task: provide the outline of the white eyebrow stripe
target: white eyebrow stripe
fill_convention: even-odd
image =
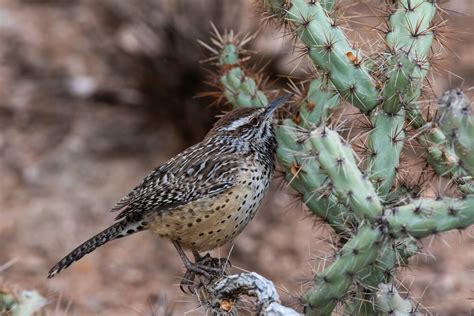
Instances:
[[[230,131],[234,130],[243,125],[249,122],[249,117],[245,116],[247,117],[243,117],[233,122],[229,125],[220,129],[222,131]]]

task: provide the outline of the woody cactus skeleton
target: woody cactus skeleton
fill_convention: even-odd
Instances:
[[[394,267],[406,264],[409,257],[417,252],[417,239],[445,231],[465,228],[474,223],[474,200],[472,180],[474,173],[474,121],[471,104],[465,95],[459,90],[448,91],[440,98],[437,115],[429,121],[419,108],[420,95],[430,66],[429,55],[435,35],[434,19],[438,8],[434,1],[416,0],[399,0],[389,8],[384,49],[369,59],[352,47],[335,19],[334,1],[280,0],[262,0],[260,4],[271,20],[283,25],[303,47],[319,74],[296,101],[296,114],[281,121],[276,130],[279,145],[277,155],[286,172],[286,180],[297,191],[312,213],[324,220],[342,237],[332,263],[314,277],[313,286],[300,298],[306,315],[329,315],[338,304],[343,304],[346,312],[369,315],[386,313],[389,300],[376,295],[380,284],[390,284],[393,280]],[[243,46],[249,39],[240,40],[231,32],[221,35],[217,31],[212,46],[204,44],[215,55],[209,60],[214,60],[220,70],[217,84],[226,100],[235,107],[264,106],[268,103],[268,97],[245,66]],[[411,199],[416,192],[400,184],[396,174],[400,172],[402,151],[407,138],[407,128],[411,128],[418,144],[424,148],[423,157],[440,177],[445,177],[457,185],[460,193],[457,197],[444,197]],[[344,102],[353,104],[367,118],[369,129],[367,144],[363,153],[364,163],[360,164],[351,145],[331,122],[333,109],[344,107]],[[407,315],[410,311],[405,300],[392,300],[401,303]]]

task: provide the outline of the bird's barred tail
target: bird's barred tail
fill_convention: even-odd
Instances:
[[[73,263],[102,245],[112,240],[126,236],[142,230],[147,229],[147,223],[141,220],[141,218],[132,218],[138,216],[129,216],[116,223],[83,243],[58,262],[48,273],[48,278],[52,278],[57,274],[68,267]]]

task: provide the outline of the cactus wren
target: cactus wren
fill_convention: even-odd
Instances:
[[[268,187],[274,171],[276,143],[272,125],[272,113],[290,98],[291,94],[276,99],[264,108],[241,108],[231,111],[219,119],[201,142],[187,149],[154,170],[137,186],[113,207],[112,211],[121,211],[116,218],[116,223],[80,245],[60,261],[49,271],[48,278],[52,278],[58,273],[100,246],[112,240],[148,229],[162,237],[170,239],[176,248],[188,271],[195,274],[208,275],[205,267],[192,263],[186,256],[183,249],[192,250],[197,263],[201,258],[198,252],[211,250],[225,244],[236,237],[254,216]]]

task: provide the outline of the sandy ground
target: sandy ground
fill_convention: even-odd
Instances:
[[[37,289],[51,301],[50,314],[69,315],[148,315],[158,306],[170,308],[176,316],[192,310],[188,315],[203,314],[193,297],[182,294],[177,286],[183,271],[179,257],[169,242],[145,232],[105,245],[52,280],[46,280],[47,271],[56,261],[79,243],[112,223],[114,215],[106,212],[153,168],[203,136],[217,109],[205,106],[205,102],[190,99],[200,90],[198,85],[182,94],[182,87],[174,86],[168,89],[190,101],[166,107],[168,101],[179,97],[156,93],[153,99],[146,99],[148,89],[139,85],[143,73],[130,79],[126,74],[136,67],[146,65],[133,50],[133,41],[126,40],[130,30],[125,27],[121,38],[117,25],[114,39],[132,51],[119,58],[120,66],[106,58],[114,48],[98,30],[105,22],[90,12],[96,9],[94,2],[85,1],[72,5],[65,1],[45,1],[42,5],[31,1],[4,1],[0,2],[0,39],[4,44],[0,49],[0,204],[0,265],[12,261],[13,265],[0,273],[0,285],[14,290]],[[329,252],[330,231],[308,214],[292,190],[277,179],[257,216],[232,246],[216,251],[221,257],[229,254],[235,270],[251,270],[271,279],[280,290],[284,304],[293,305],[321,261],[315,258]],[[397,276],[410,289],[409,294],[435,315],[470,315],[473,310],[472,295],[474,259],[472,248],[474,236],[472,227],[462,233],[452,232],[424,240],[423,254],[412,259],[412,264]],[[459,37],[463,41],[446,40],[457,56],[448,51],[439,65],[452,71],[452,75],[435,75],[434,82],[436,91],[460,84],[456,74],[464,78],[462,87],[473,87],[474,63],[472,26],[473,2],[465,0],[449,6],[462,14],[452,14],[451,24],[457,31],[448,37]],[[157,109],[141,108],[142,99],[149,103],[165,100]],[[204,56],[203,51],[193,47],[198,60]],[[196,81],[203,80],[202,73],[195,72]],[[156,82],[175,80],[157,76]],[[98,6],[97,12],[107,12],[106,7]],[[161,315],[165,309],[157,309],[155,315]],[[275,66],[283,71],[289,66]]]

